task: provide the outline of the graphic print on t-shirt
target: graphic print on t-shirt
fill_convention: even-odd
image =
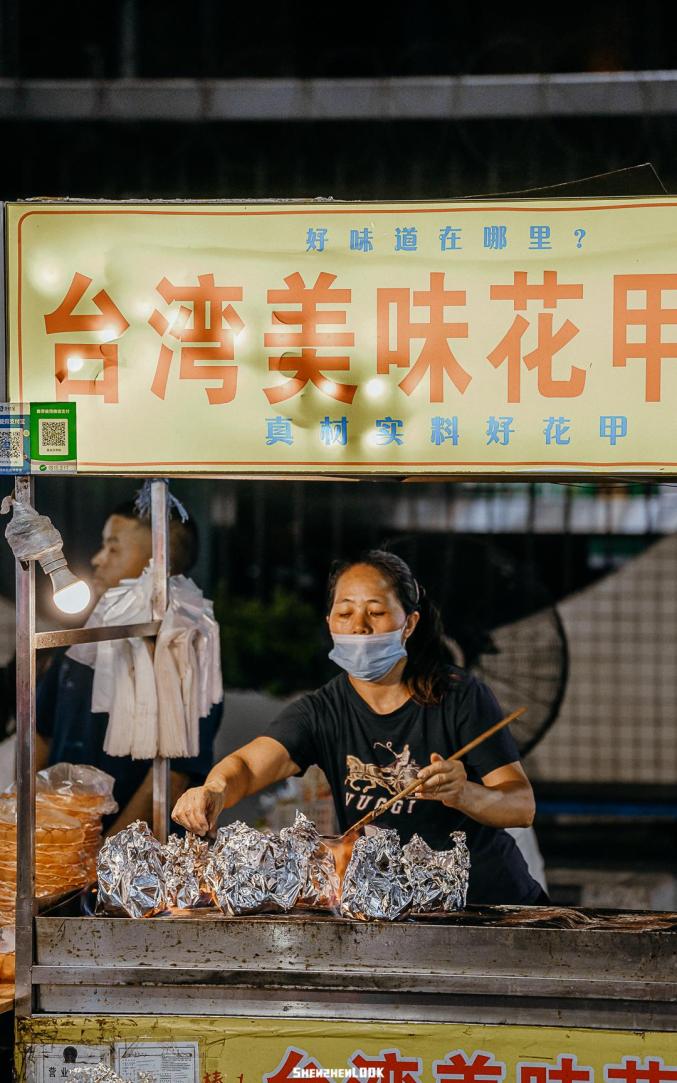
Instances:
[[[350,753],[346,755],[346,766],[347,772],[344,782],[346,789],[346,804],[348,807],[357,797],[356,806],[361,810],[368,808],[377,796],[373,791],[380,789],[386,791],[389,796],[395,796],[414,780],[421,766],[412,758],[409,745],[405,744],[401,752],[396,752],[392,746],[392,741],[385,742],[374,742],[374,751],[379,747],[386,749],[393,757],[393,762],[382,767],[375,763],[366,763]],[[387,798],[381,795],[376,801],[377,805],[383,803]],[[410,812],[416,802],[412,797],[408,803]],[[396,805],[392,808],[394,813],[401,811]]]
[[[435,850],[449,850],[451,833],[465,830],[471,861],[468,903],[532,905],[541,889],[531,877],[514,841],[505,831],[481,824],[459,810],[445,805],[440,801],[395,797],[416,774],[419,765],[429,765],[433,752],[446,757],[463,747],[504,715],[489,689],[475,678],[451,669],[449,689],[438,704],[422,704],[412,698],[386,716],[375,714],[352,686],[347,673],[342,673],[320,689],[287,705],[266,733],[281,744],[302,774],[313,763],[321,767],[330,783],[341,833],[394,796],[394,805],[373,828],[395,829],[403,845],[417,834]],[[463,758],[469,781],[480,786],[485,775],[520,758],[513,739],[504,728]]]

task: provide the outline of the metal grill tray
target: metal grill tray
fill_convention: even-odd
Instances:
[[[599,927],[535,928],[528,909],[518,925],[518,908],[484,908],[432,920],[366,923],[317,914],[270,915],[230,918],[206,909],[147,919],[47,916],[36,919],[37,960],[32,979],[40,988],[41,1010],[210,1013],[326,1015],[328,1003],[340,1004],[346,1017],[548,1022],[588,1025],[591,1018],[610,1027],[672,1027],[677,1013],[677,934],[673,915],[663,915],[670,928],[648,931]],[[622,914],[606,913],[606,919],[617,920]]]

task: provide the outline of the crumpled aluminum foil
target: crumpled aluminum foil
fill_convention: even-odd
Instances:
[[[76,1080],[82,1083],[132,1083],[124,1079],[109,1067],[101,1063],[95,1066],[80,1066],[69,1069],[66,1078],[68,1080]],[[138,1083],[157,1083],[155,1073],[140,1071],[138,1075]]]
[[[302,876],[299,856],[290,840],[281,839],[281,834],[268,836],[272,851],[275,868],[274,882],[270,885],[270,906],[275,909],[279,909],[286,912],[292,909],[299,899],[302,883]]]
[[[297,900],[301,886],[301,877],[298,860],[289,843],[274,835],[266,835],[238,821],[219,830],[206,869],[205,878],[214,900],[223,912],[231,916],[270,910],[289,910]]]
[[[402,849],[402,857],[408,877],[413,889],[412,910],[419,913],[448,912],[465,908],[470,862],[465,833],[458,830],[451,835],[455,845],[452,850],[434,851],[419,835],[415,835]]]
[[[76,1080],[82,1083],[133,1083],[128,1079],[124,1079],[109,1067],[101,1063],[95,1066],[80,1066],[69,1069],[66,1078],[68,1080]],[[157,1078],[155,1073],[140,1070],[137,1074],[137,1083],[157,1083]]]
[[[170,835],[166,844],[163,848],[164,871],[167,905],[187,909],[208,905],[211,900],[211,893],[205,881],[205,872],[209,857],[209,845],[208,841],[188,832],[185,836]]]
[[[136,821],[119,833],[106,840],[99,853],[97,861],[97,872],[99,887],[97,902],[97,911],[134,917],[148,916],[166,909],[167,904],[164,873],[162,847],[152,834],[147,824],[142,821]]]
[[[333,853],[322,841],[314,824],[301,812],[297,810],[294,825],[280,830],[280,840],[288,845],[300,872],[300,888],[295,905],[328,909],[334,909],[338,902],[340,882]]]
[[[345,916],[363,919],[377,919],[394,920],[405,915],[411,907],[413,890],[403,859],[402,850],[397,832],[392,829],[381,829],[368,836],[357,839],[343,880],[340,904],[341,913]]]
[[[417,834],[402,848],[395,830],[372,829],[371,835],[357,839],[341,886],[332,850],[322,840],[313,823],[297,811],[295,823],[276,835],[266,835],[239,821],[219,830],[213,849],[196,835],[171,836],[164,848],[154,839],[146,823],[138,821],[105,842],[97,862],[99,889],[96,911],[142,918],[172,907],[183,909],[214,903],[228,916],[267,912],[286,912],[297,906],[339,910],[343,915],[364,920],[375,919],[394,920],[410,913],[450,912],[465,907],[470,864],[464,831],[452,833],[453,849],[436,852]]]

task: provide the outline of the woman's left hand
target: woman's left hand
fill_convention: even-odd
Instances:
[[[457,760],[447,760],[438,754],[433,752],[430,765],[421,769],[418,773],[418,777],[421,781],[421,788],[415,792],[414,797],[421,800],[437,800],[451,807],[459,807],[467,784],[467,776],[463,764]]]

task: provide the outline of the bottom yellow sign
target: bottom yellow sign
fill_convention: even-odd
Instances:
[[[157,1083],[290,1083],[298,1078],[328,1083],[338,1079],[356,1083],[372,1080],[376,1083],[677,1083],[677,1033],[637,1032],[519,1026],[361,1022],[266,1018],[103,1016],[52,1016],[17,1022],[17,1075],[20,1083],[67,1079],[69,1067],[102,1060],[134,1083],[142,1070],[156,1074]]]

